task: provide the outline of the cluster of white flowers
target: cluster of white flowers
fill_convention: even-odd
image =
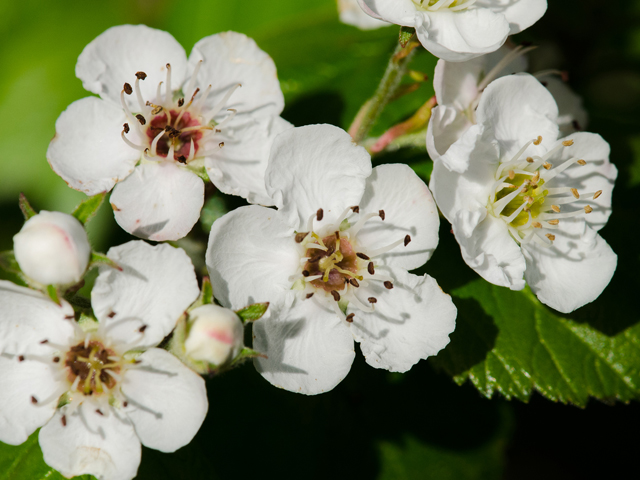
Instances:
[[[424,47],[440,57],[433,80],[438,106],[433,109],[425,144],[435,164],[429,188],[406,164],[372,165],[370,155],[344,131],[328,124],[294,127],[280,117],[284,104],[273,61],[248,37],[231,31],[199,40],[188,57],[170,34],[143,26],[120,26],[107,30],[88,45],[77,60],[76,73],[92,96],[76,101],[60,115],[47,155],[51,166],[71,187],[92,196],[113,190],[110,200],[118,225],[137,237],[157,241],[180,239],[192,231],[204,202],[205,182],[256,205],[239,207],[213,222],[205,260],[212,284],[203,278],[201,289],[189,256],[178,247],[134,241],[110,249],[106,256],[92,252],[82,222],[61,212],[34,212],[14,239],[14,256],[28,288],[0,280],[0,442],[20,444],[37,429],[45,461],[66,476],[89,473],[105,480],[129,480],[137,474],[142,445],[170,453],[190,442],[205,419],[208,405],[203,373],[215,372],[252,356],[259,374],[279,388],[310,395],[332,390],[349,373],[357,341],[369,365],[400,373],[445,348],[455,327],[456,306],[431,276],[408,273],[426,264],[438,244],[439,209],[451,224],[465,262],[489,282],[517,290],[529,285],[543,303],[567,313],[597,298],[612,277],[618,258],[598,233],[610,216],[612,187],[618,172],[609,161],[609,145],[598,135],[580,132],[587,119],[576,96],[553,75],[506,74],[526,71],[525,48],[503,46],[508,36],[537,22],[546,9],[546,0],[357,0],[339,0],[343,20],[369,29],[386,24],[363,15],[414,28]],[[88,304],[78,303],[76,293],[86,272],[97,265],[100,270]],[[244,347],[244,324],[263,315],[253,326],[253,350]],[[256,302],[263,302],[259,314],[247,313]]]

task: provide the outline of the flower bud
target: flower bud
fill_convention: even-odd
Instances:
[[[27,220],[19,233],[14,236],[14,255],[23,273],[33,281],[46,285],[66,285],[76,283],[80,281],[87,268],[91,253],[91,249],[85,229],[77,219],[70,215],[59,212],[43,211]]]
[[[237,356],[240,352],[243,346],[244,327],[237,314],[231,310],[212,304],[208,304],[199,307],[190,312],[191,325],[185,344],[185,351],[188,357],[197,361],[203,361],[216,365],[222,365]]]

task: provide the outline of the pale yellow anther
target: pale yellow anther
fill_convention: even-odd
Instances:
[[[527,157],[526,160],[529,163],[534,163],[534,159],[531,157]]]
[[[559,213],[561,209],[560,208],[560,207],[556,205],[552,205],[551,208],[554,212]]]
[[[513,170],[509,170],[508,174],[508,178],[512,180],[515,178],[515,172]]]
[[[530,196],[525,196],[524,199],[524,201],[528,203],[530,205],[534,203],[534,198]]]
[[[580,196],[577,189],[573,188],[571,188],[571,192],[576,199],[579,199],[580,197]]]
[[[594,193],[593,199],[597,199],[602,193],[602,190],[597,191],[595,194]]]
[[[540,145],[542,141],[542,136],[538,136],[536,140],[533,141],[533,144],[536,145]]]
[[[547,162],[546,161],[543,165],[543,167],[547,170],[551,169],[551,168],[553,165],[551,163]]]
[[[586,165],[587,162],[585,160],[581,159],[577,161],[578,164],[582,166]]]
[[[547,222],[551,225],[557,225],[559,224],[559,220],[557,219],[553,219],[555,220],[550,220]]]
[[[541,172],[537,171],[536,172],[532,178],[531,181],[532,184],[537,184],[540,178],[540,173]]]
[[[575,143],[574,142],[573,140],[566,140],[562,142],[562,145],[566,147],[571,146]]]
[[[549,234],[544,235],[551,241],[554,241],[555,239],[555,235],[551,234],[547,233]]]
[[[537,228],[542,228],[542,227],[541,223],[540,223],[536,221],[536,222],[531,223],[532,227]]]
[[[594,209],[590,206],[588,205],[584,207],[584,210],[586,214],[588,214],[592,212],[593,210]]]

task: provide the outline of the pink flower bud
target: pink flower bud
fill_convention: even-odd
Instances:
[[[185,349],[187,356],[196,361],[204,361],[216,365],[221,365],[229,361],[238,355],[243,346],[243,336],[244,330],[242,322],[236,313],[231,310],[211,304],[195,308],[190,314],[191,325],[185,344]]]
[[[19,233],[14,236],[14,251],[15,257],[23,273],[33,281],[46,285],[66,285],[79,282],[87,269],[91,253],[91,249],[86,232],[80,222],[70,215],[59,212],[43,211],[27,220]]]

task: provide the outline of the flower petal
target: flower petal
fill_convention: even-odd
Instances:
[[[21,362],[16,358],[10,359],[4,356],[0,355],[0,411],[0,441],[12,445],[18,445],[22,443],[38,428],[45,424],[53,415],[57,407],[58,399],[55,395],[58,384],[53,366],[42,362],[26,360]]]
[[[562,229],[554,230],[555,238],[552,247],[544,247],[531,242],[522,247],[527,263],[525,275],[526,281],[541,302],[563,313],[569,313],[582,306],[595,300],[609,283],[617,266],[617,256],[605,240],[584,222],[566,222]]]
[[[142,241],[132,241],[110,249],[107,256],[121,267],[122,271],[109,267],[101,267],[92,292],[92,307],[108,337],[118,343],[140,347],[155,346],[173,330],[178,319],[200,294],[193,266],[189,258],[183,250],[166,244],[150,245]],[[138,331],[144,326],[143,332]]]
[[[213,88],[206,101],[206,105],[211,108],[218,104],[230,88],[238,84],[242,85],[230,98],[225,108],[236,109],[239,113],[266,116],[279,115],[284,107],[284,99],[277,76],[276,66],[268,54],[259,48],[254,40],[241,33],[229,31],[202,38],[194,47],[189,58],[190,71],[194,69],[199,61],[203,60],[197,78],[196,85],[203,92],[210,84]],[[187,96],[193,92],[185,92]]]
[[[117,223],[126,231],[137,237],[157,241],[177,240],[187,235],[198,220],[204,201],[204,183],[196,174],[171,162],[140,164],[127,179],[116,186],[111,196],[111,203]]]
[[[254,339],[253,348],[265,354],[268,358],[256,358],[254,363],[259,373],[273,385],[294,392],[312,395],[332,390],[348,373],[355,356],[353,338],[345,321],[341,319],[323,303],[313,298],[306,300],[297,300],[291,307],[281,309],[269,318],[260,320],[254,324]]]
[[[120,420],[112,413],[102,416],[90,407],[91,402],[86,402],[71,415],[65,415],[63,409],[59,409],[49,423],[42,428],[39,435],[39,442],[46,463],[68,478],[84,474],[91,474],[102,480],[130,480],[136,475],[141,457],[141,446],[132,426]]]
[[[59,306],[39,292],[26,288],[18,286],[8,281],[0,280],[0,337],[0,353],[15,355],[25,354],[38,355],[51,353],[51,347],[40,343],[44,340],[48,340],[53,343],[66,345],[74,336],[74,313],[73,309],[66,301],[62,300]]]
[[[416,16],[416,33],[423,46],[434,55],[445,60],[455,62],[466,61],[483,54],[495,51],[504,43],[509,33],[509,24],[504,16],[493,12],[488,9],[478,9],[474,8],[455,12],[444,9],[434,12],[419,12]]]
[[[198,431],[206,415],[208,407],[207,395],[204,380],[167,351],[153,347],[137,358],[143,362],[123,375],[122,390],[129,403],[127,414],[132,423],[141,442],[147,447],[166,452],[172,452],[189,443]]]
[[[293,229],[288,226],[283,216],[276,210],[258,206],[239,207],[214,222],[211,232],[206,257],[207,266],[216,298],[227,308],[239,309],[253,303],[269,301],[273,304],[284,300],[292,285],[290,278],[298,269],[300,257],[296,248]],[[271,308],[266,312],[269,317]]]
[[[354,26],[362,30],[371,30],[391,25],[387,22],[381,21],[366,13],[358,4],[358,0],[338,0],[338,6],[340,21],[343,23]]]
[[[491,82],[482,95],[476,114],[477,123],[491,125],[493,130],[494,136],[500,147],[500,159],[508,161],[528,142],[542,135],[542,147],[549,147],[558,138],[558,127],[557,123],[558,111],[556,103],[549,91],[532,76],[524,73],[500,78]],[[540,150],[533,145],[523,154],[540,154]]]
[[[421,180],[409,166],[401,164],[391,164],[376,166],[367,180],[365,192],[360,203],[360,208],[363,213],[385,211],[385,220],[375,217],[367,221],[356,237],[359,245],[366,246],[365,253],[391,244],[410,235],[412,241],[406,246],[400,246],[376,258],[384,260],[385,264],[410,270],[421,266],[430,258],[438,243],[439,218],[437,208],[427,185]]]
[[[561,137],[566,136],[577,131],[584,130],[588,123],[588,114],[583,105],[582,97],[573,92],[570,87],[555,74],[549,74],[538,77],[539,81],[544,85],[553,96],[558,106],[559,115],[557,120],[559,124]]]
[[[235,128],[228,128],[216,137],[216,142],[223,141],[224,146],[204,160],[208,175],[218,189],[227,194],[238,195],[246,199],[251,203],[266,205],[273,205],[273,201],[267,193],[264,179],[271,147],[276,136],[280,133],[294,126],[277,115],[263,119],[249,119],[246,123]]]
[[[46,156],[53,170],[73,188],[89,195],[111,190],[116,183],[126,178],[133,170],[141,155],[140,152],[127,145],[120,136],[124,124],[127,120],[122,108],[95,97],[87,97],[72,103],[60,116],[56,122],[56,134],[49,145]]]
[[[85,89],[99,95],[104,99],[120,105],[120,95],[125,81],[133,85],[136,78],[135,74],[140,71],[146,73],[146,79],[140,82],[140,90],[145,101],[154,101],[158,84],[166,81],[166,65],[171,63],[172,85],[178,86],[182,84],[186,73],[187,61],[184,49],[169,33],[142,25],[120,25],[108,29],[87,45],[79,56],[76,66],[76,76],[82,80]],[[135,112],[140,110],[134,94],[126,98]]]
[[[449,295],[444,293],[433,278],[427,275],[421,276],[410,274],[401,268],[389,268],[388,272],[394,280],[394,289],[388,290],[379,282],[371,282],[358,294],[365,303],[367,297],[373,297],[377,299],[372,313],[354,310],[355,317],[350,325],[353,336],[359,342],[367,363],[374,367],[404,373],[420,360],[436,354],[449,343],[449,334],[454,331],[457,311]]]
[[[267,191],[282,213],[289,218],[289,224],[297,228],[305,228],[309,217],[321,207],[324,211],[325,223],[337,220],[345,208],[359,203],[365,189],[365,180],[371,173],[371,163],[370,156],[363,147],[356,145],[344,130],[330,125],[311,125],[287,130],[276,137],[272,148],[265,179]]]
[[[545,186],[552,187],[566,187],[577,188],[581,198],[567,207],[567,211],[581,209],[588,205],[594,209],[591,213],[583,217],[588,226],[598,231],[606,224],[611,213],[611,202],[612,192],[618,173],[617,168],[609,160],[610,149],[609,145],[600,135],[586,132],[577,132],[557,142],[573,140],[573,145],[565,148],[549,160],[554,166],[559,166],[565,161],[575,157],[586,161],[585,165],[574,164],[553,178]],[[602,191],[601,195],[595,200],[592,195],[586,197],[584,193],[592,193]],[[563,219],[563,224],[573,219]],[[576,219],[572,221],[582,221]]]
[[[547,0],[479,0],[474,4],[479,7],[484,7],[501,14],[505,16],[510,25],[510,35],[518,33],[536,23],[544,14],[547,8]]]
[[[486,280],[496,285],[508,287],[513,290],[521,290],[525,285],[523,278],[526,265],[520,248],[510,234],[504,221],[488,214],[484,208],[473,212],[462,210],[458,212],[452,223],[453,231],[460,246],[463,258],[467,264]]]
[[[398,25],[411,26],[415,26],[416,6],[412,0],[357,0],[361,7],[365,12],[375,18],[378,18]]]
[[[473,125],[466,116],[454,108],[446,105],[439,105],[432,111],[432,115],[428,125],[426,143],[429,155],[433,161],[441,161],[450,171],[462,172],[468,168],[468,153],[475,147],[476,137],[481,131],[481,127],[478,127],[461,142],[456,144],[464,135]],[[456,149],[450,155],[446,155],[449,149],[455,143]]]

